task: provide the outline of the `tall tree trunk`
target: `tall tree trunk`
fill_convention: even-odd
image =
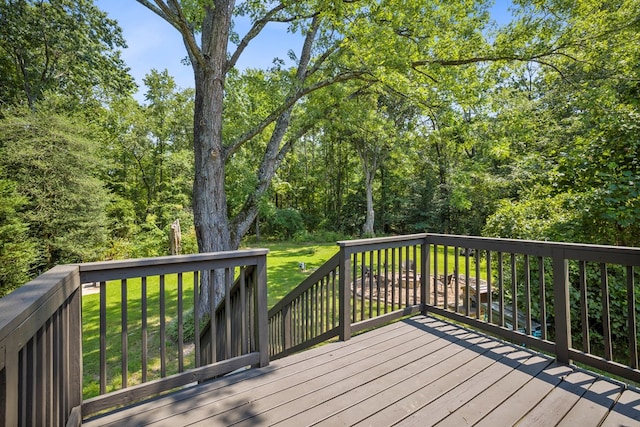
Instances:
[[[202,55],[198,58],[192,58],[195,82],[194,136],[195,176],[193,190],[194,220],[199,252],[211,252],[233,250],[229,229],[225,185],[225,165],[222,141],[223,105],[227,44],[233,6],[233,0],[216,0],[213,7],[206,7],[206,15],[202,31]],[[208,312],[210,291],[209,286],[215,287],[213,293],[215,302],[220,301],[224,295],[223,280],[218,280],[218,273],[212,276],[204,273],[201,282],[201,314]]]
[[[321,88],[360,76],[361,72],[345,72],[317,82],[305,89],[305,82],[312,75],[321,70],[320,66],[333,54],[339,51],[339,43],[332,44],[316,63],[311,64],[314,43],[321,23],[321,14],[315,14],[311,17],[291,17],[292,20],[312,19],[305,37],[296,75],[296,81],[283,104],[251,130],[223,146],[222,136],[224,88],[226,74],[234,65],[248,43],[257,36],[268,22],[282,19],[277,15],[286,8],[286,4],[276,3],[271,10],[266,11],[261,19],[256,20],[233,54],[228,57],[228,41],[235,0],[213,0],[205,2],[196,2],[203,8],[204,14],[201,28],[192,25],[178,0],[137,0],[175,27],[181,34],[193,68],[195,82],[194,135],[195,174],[193,192],[194,220],[199,252],[236,250],[242,238],[256,218],[258,202],[268,188],[275,171],[298,137],[302,136],[308,129],[303,129],[299,135],[293,134],[290,140],[281,145],[289,124],[294,106],[302,97]],[[242,211],[231,221],[228,216],[225,188],[225,161],[239,148],[272,124],[275,124],[271,138],[260,165],[258,175],[258,183],[254,191],[249,194]],[[202,302],[203,312],[211,306],[207,300],[210,288],[217,302],[223,295],[223,280],[218,281],[218,274],[212,275],[205,272],[201,280]],[[195,39],[196,28],[201,36],[200,46]]]

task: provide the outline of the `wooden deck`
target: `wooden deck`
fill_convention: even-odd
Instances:
[[[85,422],[85,426],[118,425],[138,426],[155,425],[176,427],[187,425],[259,425],[300,426],[317,424],[331,426],[357,425],[368,426],[403,425],[428,426],[505,425],[623,426],[640,425],[640,393],[636,390],[583,370],[558,364],[542,355],[430,317],[418,316],[356,336],[349,341],[333,343],[275,361],[265,368],[244,371]]]

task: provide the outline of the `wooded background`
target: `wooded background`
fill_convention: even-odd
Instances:
[[[196,88],[179,89],[167,71],[152,70],[145,79],[145,102],[134,99],[135,85],[118,53],[125,45],[120,28],[89,0],[2,0],[0,10],[0,296],[56,264],[168,254],[170,225],[178,218],[182,229],[182,253],[235,248],[250,239],[336,240],[340,238],[420,232],[433,232],[640,246],[640,1],[514,0],[514,21],[500,27],[490,18],[490,2],[421,0],[265,2],[261,1],[138,1],[176,27],[185,41],[186,55],[196,74]],[[238,70],[234,65],[246,46],[267,24],[287,22],[293,42],[304,39],[303,47],[267,69]],[[247,15],[253,24],[247,34],[234,34],[233,19]],[[202,124],[219,114],[219,128]],[[219,241],[204,242],[208,235],[227,235]],[[217,84],[217,98],[207,91]]]

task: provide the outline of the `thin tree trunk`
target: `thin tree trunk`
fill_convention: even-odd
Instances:
[[[371,170],[365,166],[365,176],[366,198],[366,215],[365,222],[363,226],[363,235],[367,237],[374,236],[374,229],[375,215],[373,197],[373,184],[375,173],[375,169]]]

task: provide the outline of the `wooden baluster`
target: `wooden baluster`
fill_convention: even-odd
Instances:
[[[530,260],[529,255],[524,255],[524,260],[525,290],[525,330],[526,334],[531,335],[532,333],[531,310],[531,298],[530,275]]]
[[[177,281],[177,307],[178,337],[178,371],[183,373],[184,369],[184,330],[183,307],[183,274],[178,272]]]
[[[503,253],[498,251],[497,257],[498,257],[497,261],[498,265],[498,282],[499,304],[499,325],[504,327],[505,323],[504,314],[504,278]]]
[[[165,283],[165,275],[160,275],[159,293],[160,315],[160,343],[161,371],[161,377],[165,378],[167,374],[166,369],[166,364],[167,360],[166,353],[166,306]]]
[[[193,311],[194,324],[195,364],[196,368],[201,366],[201,356],[200,333],[200,323],[199,319],[200,315],[199,300],[199,278],[200,276],[199,271],[194,271],[193,279],[193,291],[194,295],[193,302],[194,306]]]
[[[538,259],[539,283],[539,293],[540,319],[539,319],[541,326],[541,339],[546,340],[548,336],[547,325],[546,292],[545,275],[544,260],[541,255]]]
[[[564,250],[553,248],[552,253],[554,288],[554,314],[556,337],[556,357],[559,362],[568,364],[570,363],[569,350],[571,348],[570,317],[569,285],[568,274],[568,261],[564,258]],[[516,312],[513,316],[516,317]]]
[[[141,280],[141,349],[142,383],[147,382],[148,360],[148,347],[147,343],[148,339],[148,312],[147,289],[147,277],[142,277]]]
[[[121,283],[121,362],[122,388],[126,388],[128,385],[128,303],[127,280],[122,278]]]
[[[100,289],[100,394],[106,394],[107,367],[106,360],[107,360],[106,353],[106,345],[107,323],[106,312],[107,314],[106,303],[106,282],[101,282]]]
[[[612,351],[612,336],[611,331],[610,308],[609,294],[608,275],[607,266],[604,262],[600,264],[601,288],[602,310],[602,321],[605,359],[609,360],[613,360]]]
[[[634,369],[638,369],[638,356],[637,333],[635,294],[634,277],[634,266],[627,266],[626,269],[627,295],[628,328],[630,361],[630,367]]]

